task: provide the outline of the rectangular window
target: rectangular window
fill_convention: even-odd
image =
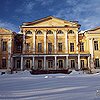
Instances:
[[[3,41],[2,44],[2,51],[7,51],[7,42]]]
[[[38,60],[38,69],[42,69],[42,60]]]
[[[29,51],[30,49],[30,43],[26,43],[26,50]]]
[[[98,50],[98,41],[94,41],[94,50]]]
[[[6,59],[2,59],[2,68],[6,68]]]
[[[58,63],[59,68],[63,68],[63,60],[59,60]]]
[[[42,43],[38,43],[38,52],[42,52]]]
[[[95,67],[99,67],[99,59],[95,59]]]
[[[21,63],[20,60],[17,60],[17,68],[20,68]]]
[[[84,66],[84,60],[81,60],[81,67],[83,70]]]
[[[52,43],[48,43],[48,53],[51,53],[52,51]]]
[[[53,68],[53,60],[48,60],[48,68]]]
[[[17,51],[21,51],[22,50],[22,46],[21,45],[17,45]]]
[[[62,49],[62,43],[58,43],[58,51],[60,51],[61,53]]]
[[[84,50],[84,43],[82,41],[80,44],[80,52],[83,52]]]
[[[71,68],[74,69],[75,69],[75,60],[71,60]]]
[[[70,43],[70,52],[74,52],[74,43]]]
[[[27,69],[30,68],[30,60],[28,58],[26,61],[26,65],[25,63]]]

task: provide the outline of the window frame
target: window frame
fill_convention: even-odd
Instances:
[[[74,52],[74,43],[70,43],[70,52]]]
[[[42,43],[38,43],[38,52],[42,52]]]
[[[98,45],[98,41],[94,41],[94,50],[99,50],[98,46],[99,47]]]
[[[42,65],[43,61],[42,60],[38,60],[38,69],[41,70],[43,66]],[[41,66],[40,67],[40,65],[41,65]]]
[[[68,33],[69,34],[74,34],[74,31],[73,30],[69,30]]]
[[[42,31],[41,30],[37,30],[36,33],[37,35],[41,35],[42,33]]]
[[[29,34],[28,35],[33,33],[29,30],[25,32],[27,33],[25,34]]]
[[[53,68],[53,60],[48,60],[48,68]]]
[[[53,34],[53,31],[51,30],[47,30],[47,34]]]
[[[7,41],[2,41],[2,51],[7,51]]]
[[[96,58],[95,61],[95,66],[96,68],[100,67],[100,63],[99,58]]]
[[[2,68],[6,68],[7,66],[7,60],[6,59],[2,59]]]
[[[48,53],[51,53],[52,51],[52,43],[48,43]]]
[[[62,50],[63,48],[63,44],[62,43],[58,43],[58,51],[60,52],[64,51]]]
[[[84,52],[84,42],[80,42],[80,52]]]
[[[26,43],[26,50],[29,51],[30,51],[30,43]]]
[[[59,30],[58,29],[57,34],[63,34],[65,33],[61,30]]]

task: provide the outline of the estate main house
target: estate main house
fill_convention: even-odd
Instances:
[[[81,28],[77,21],[69,21],[57,18],[52,16],[49,16],[35,21],[23,23],[20,27],[20,33],[16,34],[16,33],[6,29],[0,27],[0,69],[16,68],[18,70],[31,69],[31,68],[35,69],[44,70],[56,70],[69,69],[67,68],[79,70],[86,68],[91,69],[99,69],[100,67],[100,27],[99,27],[89,30],[83,32],[78,30]]]

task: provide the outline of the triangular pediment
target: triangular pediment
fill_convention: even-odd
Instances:
[[[24,24],[21,26],[28,26],[41,27],[45,27],[46,26],[47,27],[51,27],[56,26],[54,27],[65,26],[76,26],[79,25],[75,22],[72,22],[68,21],[58,18],[51,16],[44,18],[31,22],[22,23]]]
[[[12,31],[4,28],[0,28],[0,34],[12,34]]]

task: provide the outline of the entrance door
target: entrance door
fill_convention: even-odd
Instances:
[[[26,61],[26,69],[29,69],[30,67],[30,60],[28,58]]]
[[[53,60],[48,60],[48,68],[53,68]]]
[[[59,60],[58,63],[59,68],[63,68],[63,60]]]
[[[42,69],[42,60],[38,60],[38,69]]]
[[[81,67],[83,70],[84,66],[84,60],[81,60]]]
[[[71,60],[71,68],[74,69],[75,69],[75,60]]]

